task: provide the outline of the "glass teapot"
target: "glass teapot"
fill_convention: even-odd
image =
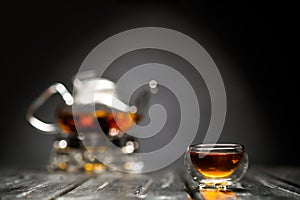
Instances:
[[[116,84],[108,79],[102,78],[98,79],[96,71],[86,71],[78,74],[73,80],[73,97],[62,83],[56,83],[52,85],[43,93],[29,106],[26,117],[30,124],[43,133],[48,134],[56,134],[57,136],[53,143],[53,147],[47,169],[53,171],[60,170],[74,172],[84,171],[89,172],[100,172],[108,168],[95,158],[94,153],[99,154],[104,154],[107,159],[111,159],[106,154],[106,146],[95,145],[88,147],[83,144],[79,132],[88,133],[88,138],[93,140],[93,144],[99,142],[99,125],[101,128],[100,134],[104,133],[111,142],[122,149],[127,154],[138,152],[140,144],[136,138],[125,133],[135,124],[140,122],[145,112],[148,108],[150,95],[157,89],[152,84],[143,88],[136,97],[132,106],[128,105],[121,100],[116,91]],[[65,103],[57,107],[55,114],[56,123],[47,123],[37,118],[34,114],[50,97],[56,93],[60,94]]]

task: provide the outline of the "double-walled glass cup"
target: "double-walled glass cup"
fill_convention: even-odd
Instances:
[[[200,189],[213,188],[222,190],[226,190],[228,186],[232,185],[240,180],[245,175],[248,168],[248,155],[243,145],[239,144],[199,144],[189,146],[185,154],[185,166],[187,173],[191,176],[192,180],[198,183]]]

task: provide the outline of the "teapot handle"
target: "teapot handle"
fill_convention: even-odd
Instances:
[[[35,111],[42,105],[54,94],[58,93],[60,94],[67,105],[72,105],[73,103],[73,98],[64,85],[60,83],[56,83],[52,85],[37,98],[29,107],[26,114],[26,118],[29,123],[36,128],[41,131],[48,134],[55,134],[59,132],[59,130],[58,126],[54,123],[53,124],[44,122],[34,116]]]

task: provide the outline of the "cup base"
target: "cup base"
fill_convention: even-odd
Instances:
[[[228,179],[205,179],[201,180],[201,184],[200,182],[199,187],[200,191],[202,189],[208,189],[225,190],[223,191],[227,190],[227,186],[231,185],[232,183],[230,178],[226,178]]]

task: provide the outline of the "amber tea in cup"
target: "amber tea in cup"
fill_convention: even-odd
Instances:
[[[194,181],[198,181],[200,189],[208,187],[213,188],[226,190],[227,186],[231,185],[236,182],[240,180],[244,175],[248,167],[248,157],[243,146],[239,144],[202,144],[198,145],[192,145],[187,149],[185,157],[185,164],[187,171]]]

